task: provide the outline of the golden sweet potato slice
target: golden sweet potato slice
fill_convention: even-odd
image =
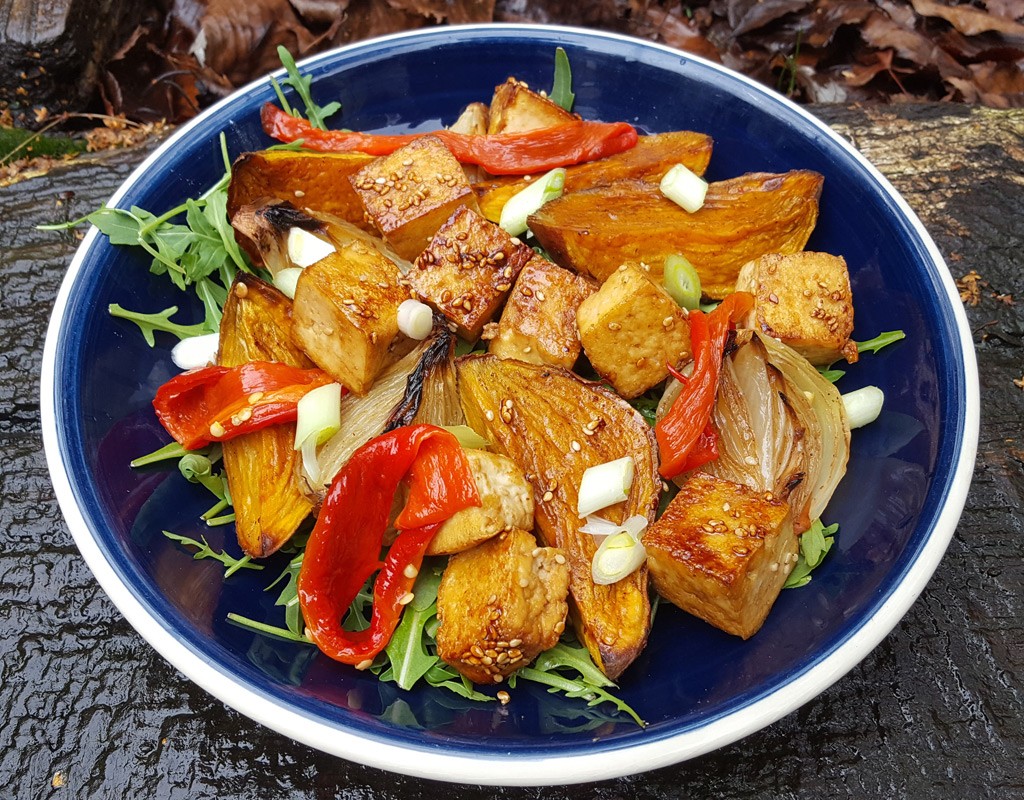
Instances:
[[[355,191],[347,179],[375,158],[361,153],[316,153],[300,151],[270,150],[244,153],[233,164],[231,181],[229,186],[227,209],[229,219],[244,206],[253,204],[266,197],[289,201],[297,207],[335,215],[366,230],[373,230],[372,225],[365,220],[363,207]]]
[[[733,291],[741,266],[767,253],[793,254],[803,249],[816,223],[823,176],[812,171],[793,171],[782,174],[754,173],[710,184],[703,208],[691,214],[663,196],[655,185],[639,181],[625,181],[592,190],[569,193],[548,203],[528,218],[530,229],[556,262],[602,281],[623,263],[642,262],[650,266],[652,276],[660,276],[666,256],[681,253],[698,269],[704,293],[719,298]]]
[[[313,504],[300,490],[296,475],[295,424],[290,423],[267,427],[223,443],[223,456],[236,517],[237,536],[243,551],[253,557],[260,558],[272,554],[288,540],[312,509]],[[225,305],[221,324],[218,363],[225,366],[234,366],[254,360],[277,361],[303,368],[315,366],[291,340],[290,301],[275,288],[251,275],[240,274],[233,284]]]
[[[653,431],[635,410],[615,394],[559,368],[539,366],[487,355],[470,355],[458,361],[460,393],[468,424],[488,439],[497,451],[509,456],[523,470],[534,489],[536,531],[544,545],[562,548],[570,567],[571,613],[576,632],[601,670],[613,680],[637,657],[647,640],[650,624],[647,567],[612,585],[594,585],[590,566],[597,546],[593,536],[577,530],[582,523],[577,514],[578,489],[584,471],[590,466],[631,455],[635,462],[635,476],[628,500],[601,512],[614,522],[638,513],[653,521],[660,488]]]
[[[667,171],[676,164],[682,163],[698,175],[704,175],[712,153],[712,138],[704,134],[687,131],[678,131],[642,136],[633,148],[605,158],[572,166],[566,168],[565,193],[582,191],[622,180],[640,180],[651,183],[658,183]],[[474,185],[482,214],[493,221],[499,221],[502,208],[510,197],[530,184],[522,178],[496,178],[489,181]]]

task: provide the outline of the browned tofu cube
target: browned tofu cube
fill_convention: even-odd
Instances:
[[[484,684],[500,683],[509,674],[533,661],[538,655],[556,644],[565,628],[570,567],[558,548],[539,547],[533,535],[525,531],[513,529],[452,557],[447,565],[438,591],[437,604],[440,625],[436,635],[439,657],[475,683]]]
[[[533,489],[518,466],[509,457],[479,450],[466,450],[465,454],[475,479],[482,506],[463,509],[449,518],[436,533],[427,550],[428,555],[452,554],[466,550],[506,530],[514,528],[532,530],[534,523],[534,508]]]
[[[790,346],[815,365],[827,365],[842,358],[852,363],[858,360],[857,346],[850,338],[854,324],[852,294],[847,266],[844,259],[830,254],[805,251],[787,255],[769,254],[749,262],[741,268],[735,289],[753,293],[756,303],[746,326],[766,333]]]
[[[596,371],[611,383],[619,394],[628,399],[638,396],[666,378],[669,366],[678,367],[691,353],[687,315],[665,290],[640,266],[630,264],[622,266],[608,277],[599,290],[581,303],[576,320],[583,349]]]
[[[595,291],[595,284],[588,279],[570,272],[536,255],[522,270],[508,298],[494,337],[489,341],[488,352],[502,358],[511,358],[540,365],[550,365],[571,369],[578,358],[581,348],[576,323],[577,311],[581,303]]]
[[[687,480],[661,517],[642,537],[654,586],[660,594],[675,605],[725,631],[747,639],[759,630],[797,560],[797,544],[788,503],[732,482],[698,472]]]
[[[471,209],[460,206],[436,233],[427,248],[416,260],[407,278],[414,291],[457,326],[459,335],[471,342],[479,338],[484,325],[489,322],[501,307],[521,269],[535,255],[532,249]]]
[[[564,124],[573,121],[576,117],[549,99],[529,89],[527,84],[510,77],[502,84],[495,88],[490,107],[488,134],[522,132]]]
[[[362,202],[368,217],[395,251],[404,258],[412,260],[422,252],[430,238],[460,205],[478,210],[476,197],[459,163],[439,138],[425,134],[389,155],[378,158],[349,178]]]
[[[296,288],[292,312],[293,336],[309,357],[318,365],[355,394],[365,394],[380,371],[402,353],[394,348],[407,339],[400,335],[397,324],[397,307],[410,296],[409,289],[401,284],[398,266],[369,243],[354,236],[344,241],[334,237],[338,250],[301,271]]]

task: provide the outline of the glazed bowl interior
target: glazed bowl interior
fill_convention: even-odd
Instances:
[[[665,603],[660,606],[648,647],[621,679],[618,693],[648,722],[643,730],[626,717],[519,682],[509,706],[473,703],[429,687],[406,692],[316,654],[311,648],[254,634],[227,621],[229,611],[281,625],[268,584],[285,564],[285,556],[271,558],[263,572],[242,571],[225,581],[220,565],[197,561],[160,531],[207,537],[212,546],[238,553],[232,526],[208,529],[197,518],[212,502],[203,489],[182,480],[176,470],[130,469],[129,460],[168,441],[150,406],[156,388],[175,373],[166,336],[151,350],[133,326],[107,315],[108,304],[149,312],[178,304],[183,322],[201,318],[199,304],[150,272],[147,257],[92,233],[86,239],[60,294],[47,346],[43,399],[48,454],[58,495],[77,542],[108,593],[145,637],[192,679],[240,710],[294,738],[354,760],[413,774],[478,783],[564,783],[625,774],[696,755],[765,725],[814,696],[861,659],[897,622],[934,570],[960,514],[972,465],[977,419],[976,374],[965,323],[940,256],[914,216],[883,179],[827,128],[777,96],[723,69],[662,47],[610,35],[567,29],[524,27],[439,28],[352,46],[307,62],[319,102],[339,99],[344,109],[333,125],[368,130],[427,131],[453,122],[463,105],[488,99],[494,86],[513,73],[537,89],[550,86],[555,46],[568,50],[578,113],[587,118],[630,121],[646,133],[691,128],[714,137],[710,181],[752,172],[812,169],[825,175],[819,222],[807,248],[842,255],[849,264],[856,308],[856,340],[901,327],[907,339],[851,367],[839,386],[844,391],[875,383],[886,391],[886,407],[877,423],[854,433],[849,471],[823,518],[841,525],[834,550],[806,588],[783,592],[762,630],[748,642],[729,636]],[[161,212],[203,191],[224,173],[217,136],[224,133],[231,156],[272,144],[259,128],[259,107],[275,95],[266,80],[247,87],[184,128],[126,182],[115,203]],[[539,767],[523,771],[524,757]]]

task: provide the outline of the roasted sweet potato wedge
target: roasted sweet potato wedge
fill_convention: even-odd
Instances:
[[[223,456],[236,517],[237,536],[243,552],[258,559],[272,554],[286,542],[313,508],[312,502],[302,493],[296,476],[295,425],[290,423],[266,428],[223,442]],[[291,340],[291,302],[274,287],[251,275],[240,274],[233,284],[224,308],[220,332],[218,363],[225,366],[234,366],[254,360],[277,361],[303,368],[312,368],[313,364]]]
[[[782,174],[757,173],[710,184],[704,206],[692,215],[662,195],[656,186],[640,181],[624,181],[588,191],[572,192],[546,204],[528,219],[530,228],[555,262],[602,281],[623,263],[642,262],[650,266],[652,275],[659,276],[667,255],[683,253],[698,269],[705,294],[719,298],[733,291],[741,266],[767,253],[796,253],[803,249],[816,223],[823,176],[812,171],[793,171]]]
[[[712,149],[712,138],[704,134],[687,131],[679,131],[642,136],[633,148],[605,158],[566,168],[565,193],[582,191],[622,180],[640,180],[651,183],[658,183],[667,171],[676,164],[682,163],[698,175],[703,175],[710,160]],[[474,186],[482,214],[493,221],[498,222],[503,207],[510,197],[527,186],[529,182],[520,178],[495,178]]]
[[[244,153],[233,163],[231,181],[229,186],[227,210],[229,219],[242,207],[266,198],[286,200],[298,207],[331,214],[367,230],[372,230],[372,225],[365,220],[362,204],[347,178],[373,160],[373,156],[360,153],[317,153],[301,151],[269,150]]]
[[[660,489],[653,432],[637,411],[615,394],[559,368],[539,366],[487,355],[471,355],[458,360],[460,394],[468,424],[487,438],[497,451],[509,456],[523,470],[534,489],[536,531],[544,545],[561,548],[570,566],[571,615],[579,639],[584,642],[599,669],[614,679],[636,658],[646,642],[651,621],[646,566],[612,586],[594,585],[590,564],[597,547],[593,536],[579,532],[581,521],[577,516],[578,487],[587,467],[629,455],[635,460],[635,478],[627,501],[604,510],[601,514],[614,521],[639,513],[653,521]]]

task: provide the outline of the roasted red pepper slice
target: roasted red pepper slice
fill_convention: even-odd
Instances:
[[[717,457],[717,434],[710,420],[716,397],[720,370],[726,341],[731,325],[744,317],[753,306],[753,296],[745,292],[737,292],[728,296],[709,315],[697,310],[689,312],[690,335],[693,354],[693,371],[667,414],[654,427],[659,447],[660,473],[668,479],[697,468]]]
[[[335,478],[329,490],[305,550],[298,581],[298,596],[308,635],[327,656],[347,664],[366,665],[388,644],[404,608],[403,600],[411,592],[427,546],[441,524],[460,509],[481,505],[475,480],[458,440],[445,430],[427,424],[399,428],[375,438],[357,450]],[[357,633],[342,629],[342,620],[366,580],[378,569],[370,627]],[[395,490],[403,478],[409,483],[409,499],[395,523],[400,532],[381,564],[380,553]]]
[[[528,132],[484,135],[461,134],[444,129],[430,132],[441,139],[461,163],[480,165],[493,175],[522,175],[593,160],[631,149],[639,138],[634,127],[624,122],[608,123],[577,120],[564,124]],[[372,155],[387,155],[424,134],[385,135],[348,131],[324,131],[313,127],[305,120],[291,116],[275,105],[268,103],[261,109],[261,120],[265,133],[285,143],[301,139],[306,148],[326,152],[360,152]]]
[[[158,419],[176,441],[189,450],[201,447],[213,441],[222,441],[275,424],[295,421],[297,414],[297,403],[308,391],[334,381],[328,374],[318,369],[301,369],[281,363],[253,361],[235,367],[211,366],[188,371],[174,377],[159,388],[153,401]]]

